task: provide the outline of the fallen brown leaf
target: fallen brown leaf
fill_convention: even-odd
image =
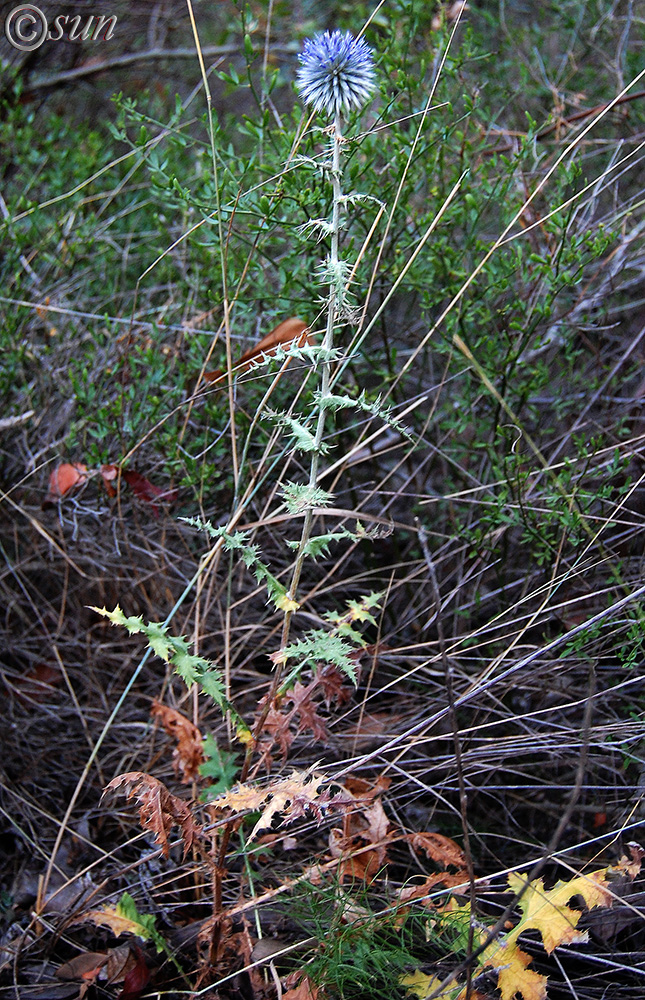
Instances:
[[[279,346],[287,346],[293,343],[300,347],[313,342],[305,322],[296,317],[291,317],[277,325],[270,333],[266,335],[253,347],[246,351],[235,365],[234,369],[236,374],[243,374],[257,361],[264,355],[271,356]],[[221,368],[203,373],[203,381],[212,382],[222,377],[225,373]]]

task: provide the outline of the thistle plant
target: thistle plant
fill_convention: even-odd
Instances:
[[[328,281],[328,292],[326,326],[321,355],[323,361],[320,388],[317,398],[318,416],[312,445],[308,484],[304,491],[308,498],[301,535],[296,554],[288,592],[289,603],[285,610],[281,645],[284,659],[289,637],[291,617],[297,608],[296,595],[311,533],[314,505],[329,503],[332,498],[317,487],[319,461],[324,447],[323,440],[326,415],[332,404],[330,388],[330,366],[334,344],[334,331],[347,306],[347,279],[348,269],[339,254],[341,223],[341,210],[344,200],[341,183],[341,153],[343,142],[343,116],[362,107],[375,88],[375,78],[372,50],[362,38],[355,39],[350,32],[324,32],[305,42],[297,75],[297,85],[304,102],[331,119],[331,156],[327,165],[332,185],[332,219],[323,226],[330,239],[330,250],[322,269],[322,277]],[[279,683],[279,659],[273,690]]]

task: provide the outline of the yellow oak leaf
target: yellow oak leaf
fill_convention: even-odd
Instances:
[[[514,941],[496,940],[484,952],[479,962],[484,966],[490,966],[498,972],[498,987],[502,1000],[514,1000],[517,994],[521,994],[523,1000],[546,1000],[547,994],[546,989],[547,977],[527,968],[533,957],[521,950]]]
[[[575,895],[582,896],[588,909],[600,906],[609,908],[613,905],[614,895],[607,883],[608,874],[613,870],[608,868],[579,876],[567,882],[559,881],[547,894],[550,901],[558,905],[560,901],[567,902]]]
[[[574,896],[582,896],[588,909],[599,906],[611,907],[614,895],[607,886],[607,868],[583,876],[579,876],[567,882],[559,881],[551,890],[545,890],[542,879],[537,879],[527,886],[518,904],[523,913],[521,919],[506,940],[515,940],[525,930],[531,928],[540,932],[545,950],[549,955],[557,946],[588,941],[588,933],[576,930],[582,911],[573,909],[567,905]],[[508,878],[509,889],[517,894],[526,886],[526,877],[512,872]]]
[[[440,986],[442,980],[433,975],[427,975],[418,969],[401,977],[399,981],[402,986],[406,987],[408,994],[415,996],[420,1000],[424,1000]],[[453,981],[432,999],[434,1000],[465,1000],[465,988]],[[471,990],[471,998],[477,996]]]

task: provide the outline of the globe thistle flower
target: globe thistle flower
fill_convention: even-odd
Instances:
[[[350,32],[327,31],[305,41],[303,51],[299,58],[301,65],[297,73],[297,84],[304,102],[313,106],[316,111],[335,116],[360,108],[370,96],[375,87],[372,50],[362,38],[355,39]]]

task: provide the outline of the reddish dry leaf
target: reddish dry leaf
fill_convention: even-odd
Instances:
[[[153,512],[158,517],[158,509],[157,504],[160,500],[166,503],[172,503],[176,501],[177,497],[176,491],[171,489],[162,489],[154,485],[146,478],[134,470],[122,470],[121,476],[132,489],[137,498],[145,501],[151,504]]]
[[[108,984],[117,984],[123,982],[129,970],[137,962],[132,952],[130,942],[109,949],[106,970]]]
[[[360,800],[364,803],[369,803],[383,794],[391,786],[391,779],[381,774],[375,782],[353,776],[348,776],[345,781],[345,788],[352,794],[355,799]]]
[[[235,374],[244,374],[252,364],[260,359],[262,355],[271,356],[280,345],[287,347],[293,343],[299,347],[312,343],[312,338],[305,323],[297,317],[292,317],[279,324],[253,347],[245,352],[235,366]],[[207,382],[214,382],[226,373],[221,369],[205,372],[202,379]]]
[[[369,846],[358,836],[348,840],[338,828],[330,829],[329,844],[331,856],[339,859],[337,874],[341,885],[347,880],[371,883],[382,869],[386,856],[386,848],[382,845]]]
[[[205,760],[203,749],[203,738],[198,728],[188,719],[179,712],[153,699],[151,710],[151,715],[159,717],[167,734],[178,743],[173,755],[173,764],[176,775],[186,784],[196,780],[199,775],[199,767]]]
[[[125,786],[128,799],[136,798],[139,808],[140,823],[143,828],[153,833],[156,841],[162,849],[164,856],[169,857],[169,837],[173,827],[179,827],[184,847],[184,857],[189,852],[196,840],[202,833],[201,825],[195,823],[191,809],[188,803],[172,795],[164,785],[154,777],[141,772],[128,772],[113,779],[106,787],[104,794]]]
[[[404,839],[410,844],[415,851],[422,851],[439,866],[445,869],[452,867],[463,873],[466,868],[466,858],[460,847],[450,838],[434,832],[419,832],[405,835]]]
[[[58,667],[51,666],[45,663],[37,663],[21,676],[6,678],[6,682],[16,693],[16,697],[21,704],[27,705],[31,702],[43,702],[52,697],[54,686],[62,682],[62,675]]]
[[[346,682],[347,678],[332,665],[317,669],[311,681],[305,686],[299,681],[295,682],[293,688],[280,697],[275,699],[263,722],[262,731],[272,737],[270,742],[264,741],[261,745],[261,750],[267,760],[275,742],[279,746],[284,761],[295,738],[303,733],[311,732],[316,741],[326,745],[329,737],[324,719],[318,713],[320,702],[324,701],[328,709],[333,703],[340,706],[350,698],[352,689]],[[266,696],[259,702],[257,712],[258,716],[263,713],[266,702]]]
[[[147,965],[144,953],[135,942],[132,947],[134,962],[125,975],[123,982],[123,989],[116,1000],[137,1000],[150,981],[151,976],[150,971]]]
[[[62,463],[55,467],[50,476],[48,492],[41,504],[43,509],[53,506],[72,490],[86,482],[88,477],[88,471],[86,466],[82,464]]]
[[[427,877],[422,884],[409,885],[402,888],[399,893],[399,900],[403,903],[420,900],[423,905],[434,909],[433,901],[428,898],[430,894],[437,891],[439,887],[446,888],[457,886],[466,886],[468,882],[468,875],[465,870],[457,873],[437,872]]]
[[[372,882],[387,861],[387,846],[393,838],[389,835],[390,822],[381,803],[380,795],[390,785],[390,779],[381,776],[374,785],[363,779],[350,777],[346,781],[346,791],[352,795],[354,808],[344,816],[342,830],[330,830],[329,843],[332,857],[339,858],[338,874],[341,883],[347,878]]]

